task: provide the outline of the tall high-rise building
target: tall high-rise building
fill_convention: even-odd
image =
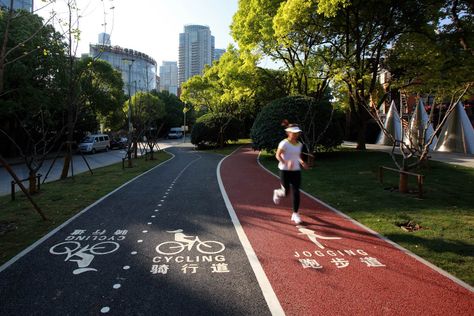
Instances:
[[[214,60],[219,60],[220,58],[226,51],[225,49],[217,49],[217,47],[214,51],[213,61]]]
[[[22,9],[31,12],[33,11],[33,0],[14,0],[13,3],[13,9],[15,10]],[[0,7],[6,8],[10,8],[11,0],[0,0]]]
[[[176,61],[163,61],[161,66],[159,70],[160,78],[160,92],[165,90],[176,95],[178,94],[178,66]]]
[[[211,65],[214,57],[214,38],[211,34],[210,28],[208,26],[196,25],[184,25],[184,33],[180,33],[179,38],[179,64],[178,81],[180,85],[194,75],[201,75],[205,65]]]
[[[103,45],[111,45],[110,34],[106,33],[100,33],[99,36],[98,40],[98,44]]]

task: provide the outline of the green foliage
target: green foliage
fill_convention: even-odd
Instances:
[[[0,100],[0,114],[18,114],[22,116],[27,113],[36,112],[39,107],[57,110],[61,96],[58,88],[63,84],[65,63],[64,52],[64,46],[61,41],[61,35],[50,26],[42,27],[43,20],[36,15],[20,10],[10,22],[6,51],[10,53],[5,57],[3,79],[4,84]],[[2,14],[0,18],[0,37],[3,42],[8,15]],[[28,40],[34,32],[38,32],[34,37]]]
[[[195,76],[191,78],[183,85],[181,98],[193,106],[196,111],[206,111],[218,113],[222,112],[231,113],[237,118],[243,122],[246,130],[248,131],[256,115],[265,104],[277,98],[282,97],[287,95],[286,79],[284,72],[280,71],[257,68],[255,57],[229,46],[228,51],[223,55],[219,61],[214,63],[211,67],[206,68],[202,76]]]
[[[87,57],[78,61],[76,66],[77,72],[81,74],[79,83],[81,93],[82,113],[79,113],[79,118],[89,116],[95,124],[96,130],[99,122],[110,128],[116,125],[122,125],[124,117],[119,115],[126,97],[123,91],[123,82],[121,74],[111,66],[108,62]],[[95,129],[85,129],[91,131]],[[88,113],[91,115],[84,115]]]
[[[101,60],[89,57],[81,59],[78,63],[78,69],[81,74],[81,83],[82,99],[85,100],[86,106],[90,107],[92,111],[98,115],[105,116],[120,107],[124,102],[126,97],[122,89],[124,84],[122,78],[121,73],[113,68],[108,62]]]
[[[158,128],[158,123],[165,115],[165,105],[163,101],[157,96],[152,93],[146,92],[138,92],[132,97],[131,102],[132,105],[131,110],[131,121],[134,128],[140,131],[153,127],[154,128]],[[127,100],[124,105],[123,109],[124,113],[128,113],[130,100]]]
[[[300,0],[286,1],[261,1],[245,0],[239,2],[239,8],[233,19],[233,23],[231,27],[233,36],[243,51],[254,54],[259,57],[267,56],[285,65],[288,83],[292,94],[310,95],[319,98],[323,97],[328,84],[329,75],[333,67],[327,67],[333,57],[330,53],[333,47],[321,44],[325,41],[322,36],[326,28],[324,20],[316,16],[317,5],[315,1]]]
[[[13,17],[9,20],[9,16],[1,9],[0,20],[0,35],[1,41],[7,38],[3,52],[7,53],[4,60],[0,61],[2,65],[0,73],[0,127],[16,145],[0,135],[0,153],[7,155],[18,154],[17,149],[27,154],[36,150],[41,151],[48,147],[50,141],[56,137],[57,133],[61,128],[64,95],[62,89],[65,85],[65,76],[66,60],[61,35],[48,25],[43,27],[43,20],[38,16],[25,11],[15,12]],[[34,148],[36,141],[43,144],[38,148]],[[9,22],[8,32],[6,27]]]
[[[192,129],[191,138],[191,143],[198,146],[209,145],[213,146],[216,145],[223,145],[228,141],[238,141],[241,130],[241,122],[228,113],[209,113],[198,118]]]
[[[255,58],[249,55],[243,54],[230,45],[224,55],[216,62],[212,66],[205,69],[202,76],[195,76],[191,78],[183,85],[181,98],[190,103],[198,110],[205,108],[211,112],[228,112],[235,113],[239,111],[239,105],[245,102],[253,97],[255,93],[253,82],[256,76]]]
[[[299,124],[303,131],[301,136],[309,151],[314,152],[318,146],[322,146],[326,148],[338,146],[342,143],[342,131],[337,121],[333,120],[334,114],[331,105],[328,101],[318,101],[314,98],[302,96],[292,96],[279,99],[274,101],[262,109],[258,115],[251,130],[251,136],[254,148],[261,150],[263,149],[271,151],[276,149],[279,142],[286,137],[284,129],[281,125],[282,121],[286,119],[291,123]]]
[[[467,50],[460,49],[459,43],[452,35],[444,34],[436,34],[434,30],[428,36],[421,34],[406,34],[402,36],[400,40],[393,48],[388,56],[387,63],[387,67],[390,71],[392,76],[392,86],[396,88],[402,88],[409,92],[418,93],[428,93],[450,97],[452,92],[469,82],[474,82],[474,74],[472,70],[474,67],[474,59],[472,53]],[[445,100],[438,100],[439,103]]]
[[[169,128],[183,125],[184,119],[183,108],[184,110],[184,103],[175,95],[166,91],[159,92],[153,91],[151,92],[158,97],[164,104],[165,108],[165,113],[164,117],[160,120],[160,124],[163,123],[163,128],[161,133],[166,133],[169,129]],[[193,112],[189,110],[186,114],[186,124],[188,125],[194,122]]]

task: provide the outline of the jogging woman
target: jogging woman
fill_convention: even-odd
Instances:
[[[297,140],[302,131],[297,124],[289,124],[285,130],[288,137],[280,142],[276,154],[276,158],[279,162],[278,167],[280,171],[280,178],[281,188],[274,190],[273,197],[273,201],[275,204],[279,204],[281,198],[288,196],[291,184],[292,198],[292,205],[293,211],[291,219],[294,222],[298,225],[302,222],[299,214],[300,194],[299,190],[301,182],[301,165],[304,169],[308,168],[306,163],[301,159],[302,143]]]

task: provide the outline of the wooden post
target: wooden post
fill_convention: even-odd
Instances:
[[[11,201],[14,201],[15,199],[15,181],[11,181]]]
[[[423,177],[422,175],[418,175],[417,177],[418,181],[418,192],[419,198],[422,198],[423,196]]]

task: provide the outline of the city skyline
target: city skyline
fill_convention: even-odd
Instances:
[[[81,38],[76,55],[78,56],[89,52],[89,44],[97,44],[99,34],[104,32],[110,34],[111,44],[143,52],[156,60],[159,66],[164,61],[178,61],[179,37],[185,25],[191,24],[208,25],[215,37],[215,47],[225,49],[231,44],[236,45],[230,34],[230,26],[233,16],[237,10],[237,0],[222,1],[216,0],[206,0],[194,1],[190,0],[168,1],[155,1],[141,0],[132,3],[124,0],[104,0],[98,1],[78,0],[77,4],[81,11],[81,17],[79,21],[79,27],[81,31]],[[50,6],[36,12],[46,19],[53,8]],[[60,0],[53,9],[64,18],[67,10],[60,7]],[[39,8],[39,2],[35,2],[35,10]]]

